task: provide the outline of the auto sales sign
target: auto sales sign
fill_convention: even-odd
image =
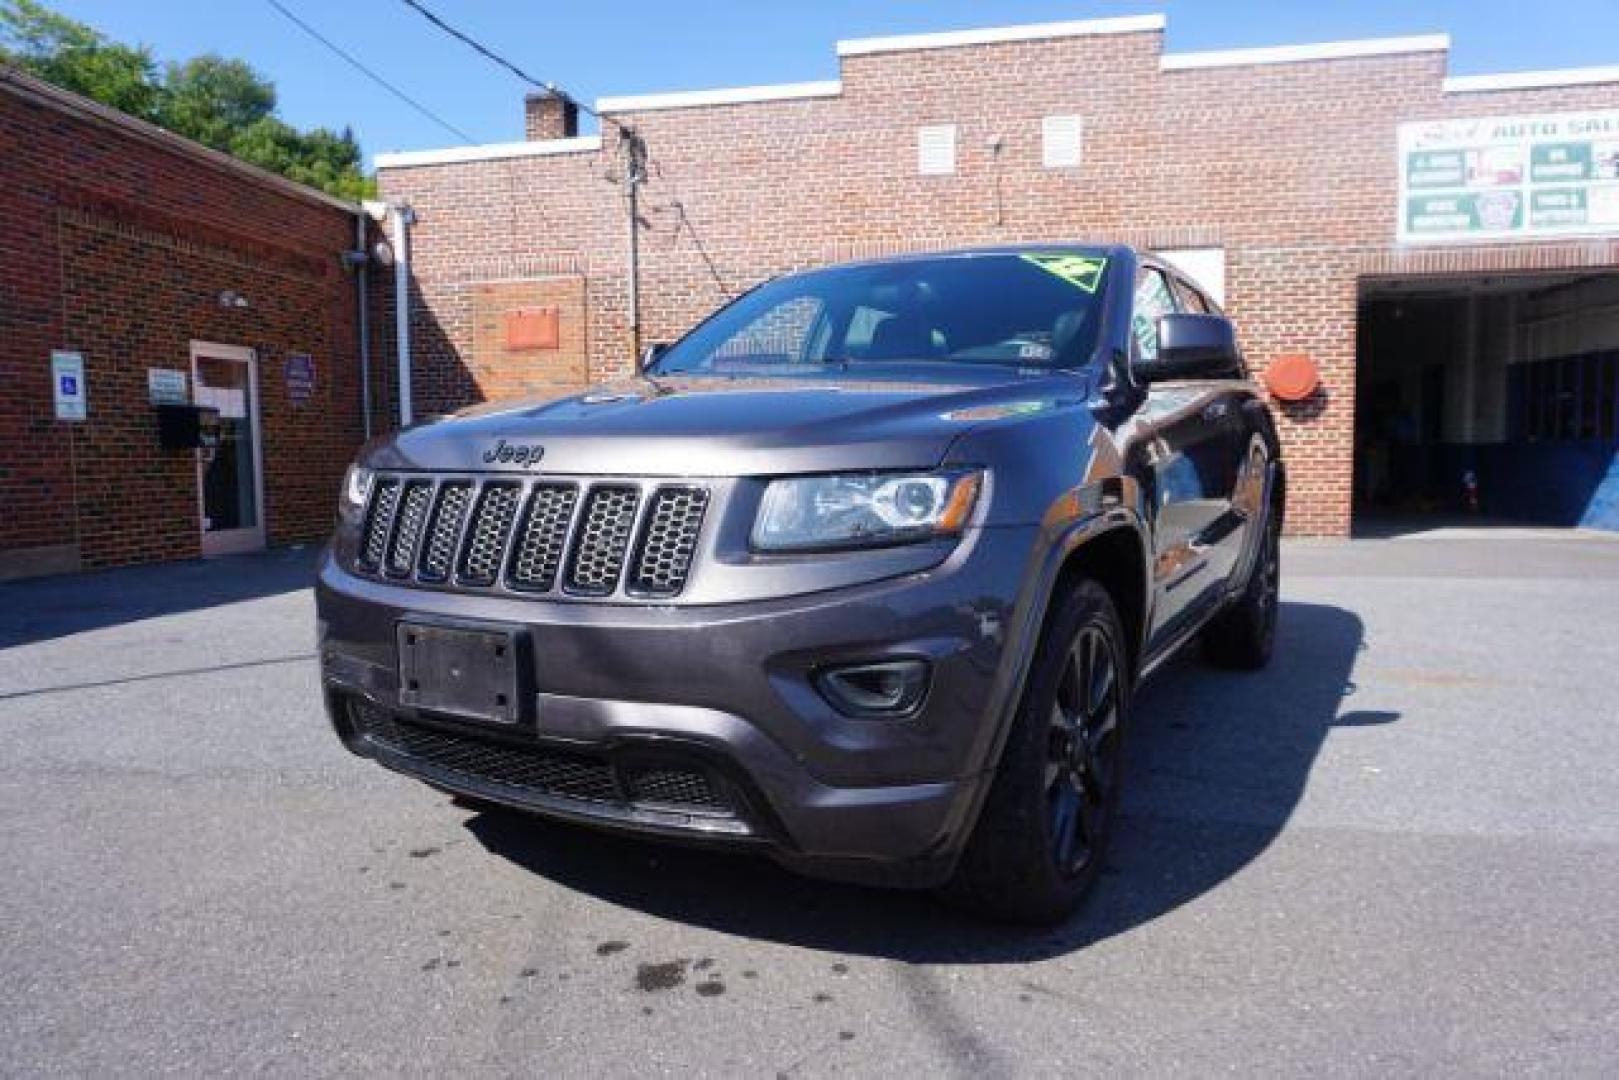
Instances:
[[[1397,237],[1402,244],[1473,242],[1619,233],[1619,110],[1414,122],[1399,126],[1400,212]]]

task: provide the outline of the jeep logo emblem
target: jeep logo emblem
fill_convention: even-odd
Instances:
[[[537,444],[514,446],[501,439],[492,447],[484,452],[481,459],[487,464],[512,464],[526,468],[536,466],[544,455],[544,447]]]

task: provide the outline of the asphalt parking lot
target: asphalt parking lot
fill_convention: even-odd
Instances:
[[[751,859],[663,848],[453,806],[441,795],[346,755],[327,731],[318,703],[307,551],[0,586],[0,943],[0,1069],[7,1074],[487,1074],[1002,1075],[1300,1073],[1615,1075],[1619,1063],[1619,541],[1518,535],[1289,545],[1277,662],[1264,674],[1237,675],[1178,660],[1138,698],[1125,825],[1099,893],[1071,925],[1036,935],[977,925],[921,897],[815,884]]]

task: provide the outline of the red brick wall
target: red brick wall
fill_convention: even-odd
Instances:
[[[1306,352],[1323,367],[1324,387],[1313,400],[1278,411],[1292,468],[1290,526],[1295,533],[1337,535],[1349,528],[1357,280],[1400,263],[1439,269],[1445,261],[1509,268],[1616,263],[1614,245],[1529,245],[1418,253],[1396,251],[1397,124],[1416,119],[1619,106],[1616,85],[1492,93],[1444,94],[1445,53],[1431,52],[1279,65],[1161,71],[1161,33],[1145,32],[844,57],[838,97],[624,113],[646,139],[654,164],[644,200],[643,307],[647,341],[676,337],[722,299],[697,239],[732,292],[785,269],[894,250],[1025,240],[1119,240],[1152,247],[1221,246],[1228,252],[1228,305],[1258,371],[1283,353]],[[602,152],[386,169],[380,176],[387,197],[410,203],[418,215],[413,237],[420,334],[419,391],[442,410],[484,393],[445,373],[460,369],[470,348],[470,291],[477,281],[523,275],[523,262],[574,262],[586,276],[590,374],[599,379],[631,370],[624,270],[626,247],[620,156],[610,131]],[[1041,118],[1076,113],[1084,119],[1084,159],[1078,169],[1048,170],[1041,163]],[[915,129],[936,122],[957,124],[957,169],[951,176],[918,176]]]
[[[0,455],[0,574],[45,550],[55,554],[48,565],[104,566],[197,555],[201,543],[194,453],[159,449],[155,415],[147,400],[147,368],[189,369],[192,340],[253,347],[259,355],[267,539],[273,544],[318,539],[329,531],[340,474],[360,441],[355,288],[338,255],[354,245],[352,215],[172,147],[156,138],[50,105],[10,82],[0,83]],[[51,349],[79,350],[85,362],[89,418],[75,425],[54,419],[49,370]],[[316,359],[316,385],[307,407],[291,407],[283,378],[287,353],[304,351]],[[247,309],[223,308],[217,298],[227,289],[248,298]]]

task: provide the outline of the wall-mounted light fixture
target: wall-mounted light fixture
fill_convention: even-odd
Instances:
[[[218,303],[221,308],[232,309],[247,309],[250,305],[248,299],[241,294],[233,290],[223,290],[218,295]]]

